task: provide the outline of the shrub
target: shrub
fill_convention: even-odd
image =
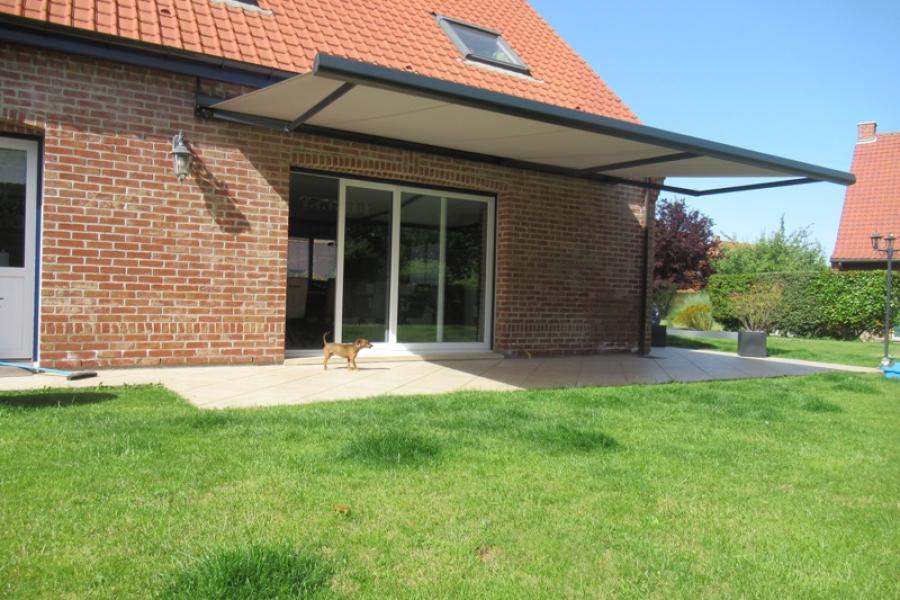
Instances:
[[[824,277],[829,277],[833,274],[829,271],[794,273],[782,277],[778,280],[784,284],[784,289],[777,321],[777,328],[795,335],[810,337],[827,335],[824,321],[823,321],[817,282]]]
[[[757,282],[750,285],[746,291],[731,293],[730,300],[732,310],[746,331],[769,331],[775,324],[784,289],[784,284],[777,282]]]
[[[713,262],[714,271],[718,274],[737,274],[815,272],[826,268],[825,261],[820,244],[812,238],[809,227],[790,232],[786,231],[783,215],[778,229],[771,236],[764,233],[753,243],[723,243],[721,253]]]
[[[671,319],[672,323],[686,328],[707,331],[711,330],[713,326],[712,308],[708,299],[705,295],[694,294],[684,299],[674,314]]]
[[[707,289],[710,297],[713,318],[728,329],[736,329],[740,324],[732,300],[733,294],[746,292],[753,284],[782,284],[783,291],[773,325],[774,329],[793,335],[847,339],[855,338],[865,331],[877,331],[883,328],[885,271],[832,272],[828,269],[815,272],[799,273],[773,273],[730,275],[713,275]],[[900,286],[894,286],[894,311],[900,303]]]
[[[865,331],[880,331],[884,325],[885,271],[871,271],[869,272],[851,272],[836,274],[818,279],[814,289],[821,317],[821,327],[826,330],[826,335],[845,338],[855,338]],[[892,298],[893,316],[892,320],[896,321],[896,308],[900,303],[900,290],[894,285]]]

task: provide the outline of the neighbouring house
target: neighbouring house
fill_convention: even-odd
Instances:
[[[378,354],[495,351],[509,356],[649,350],[648,294],[654,203],[660,188],[695,195],[823,181],[849,185],[853,175],[641,125],[634,114],[524,0],[341,1],[337,0],[50,0],[0,3],[0,357],[33,360],[54,368],[269,362],[318,351],[326,331],[331,339],[369,338]],[[667,177],[754,178],[752,182],[702,191],[668,184]]]
[[[878,133],[876,123],[871,121],[858,124],[858,135],[852,161],[851,170],[857,180],[856,184],[847,189],[835,246],[831,259],[832,268],[839,270],[869,270],[886,268],[886,254],[873,249],[870,237],[876,232],[886,237],[890,232],[900,239],[900,132]],[[900,261],[900,242],[896,242],[897,258]]]

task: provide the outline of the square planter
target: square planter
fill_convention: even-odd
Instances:
[[[738,355],[749,357],[767,357],[767,333],[764,331],[738,331]]]
[[[665,347],[667,344],[667,326],[659,325],[653,324],[651,330],[651,347]]]

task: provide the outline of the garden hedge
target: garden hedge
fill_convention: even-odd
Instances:
[[[734,330],[740,327],[731,307],[731,294],[744,291],[755,283],[781,283],[785,288],[776,320],[775,329],[785,334],[814,337],[855,338],[865,331],[880,332],[883,327],[885,282],[885,271],[834,272],[827,269],[815,272],[742,274],[736,275],[714,275],[710,278],[707,290],[712,304],[713,317],[727,329]],[[898,277],[893,292],[894,323],[900,304],[900,277]]]

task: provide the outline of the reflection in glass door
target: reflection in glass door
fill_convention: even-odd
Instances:
[[[285,346],[287,350],[321,348],[323,333],[333,335],[337,264],[337,233],[339,190],[339,181],[333,178],[291,173],[290,185],[288,244],[288,271],[287,276]]]
[[[485,339],[487,287],[488,225],[488,203],[481,201],[474,201],[447,197],[444,220],[445,234],[443,268],[445,274],[442,331],[441,342],[478,342]]]
[[[439,328],[443,297],[442,290],[442,260],[443,254],[442,201],[439,197],[404,191],[401,195],[399,260],[397,341],[403,343],[440,342]]]
[[[373,342],[388,342],[390,277],[393,216],[393,193],[389,190],[347,185],[345,189],[345,201],[344,206],[342,324],[340,337],[345,343],[361,337]]]
[[[484,340],[485,268],[487,237],[487,202],[442,197],[410,192],[401,192],[397,341],[402,344],[419,343],[464,342],[476,343]]]

